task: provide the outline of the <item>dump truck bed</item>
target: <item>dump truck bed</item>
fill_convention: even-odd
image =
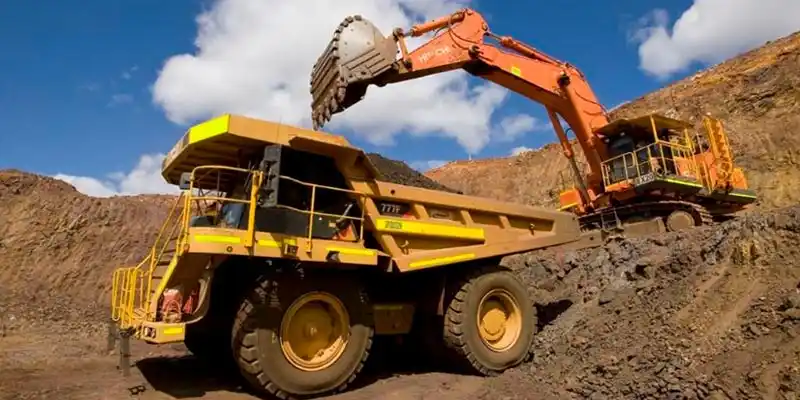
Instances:
[[[595,241],[596,237],[583,237],[575,214],[489,199],[380,181],[380,173],[363,151],[350,145],[344,137],[243,117],[226,115],[191,128],[165,160],[163,174],[169,183],[178,184],[182,174],[211,163],[230,166],[242,165],[243,160],[258,160],[269,145],[276,161],[269,174],[305,187],[304,195],[313,198],[303,203],[310,206],[275,204],[283,210],[278,214],[273,210],[260,220],[283,221],[279,230],[259,223],[259,214],[269,211],[260,207],[255,213],[254,250],[249,249],[243,235],[250,235],[246,230],[214,227],[190,227],[188,248],[190,252],[234,254],[248,254],[267,257],[285,257],[293,255],[304,261],[341,262],[364,265],[375,264],[384,257],[398,271],[404,272],[508,255],[547,247],[577,243],[582,240]],[[194,188],[213,189],[232,185],[245,178],[221,169],[218,174],[194,174]],[[356,200],[358,212],[351,214],[353,236],[348,240],[330,228],[341,221],[341,215],[331,211],[351,200]],[[275,186],[276,196],[288,198],[290,189]],[[337,193],[324,202],[320,199],[325,190]],[[216,236],[236,237],[240,239],[223,238],[216,244],[207,237]]]

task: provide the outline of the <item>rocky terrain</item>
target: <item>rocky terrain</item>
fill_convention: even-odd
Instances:
[[[355,387],[333,398],[345,400],[368,399],[761,399],[792,400],[800,397],[800,207],[795,189],[800,182],[797,164],[798,139],[790,135],[797,122],[797,78],[788,67],[797,65],[799,36],[793,36],[672,86],[675,102],[663,90],[620,108],[617,113],[657,109],[698,115],[694,103],[724,114],[737,150],[737,160],[748,169],[748,176],[764,197],[759,207],[738,219],[684,233],[633,239],[615,239],[603,247],[574,252],[547,251],[508,257],[504,262],[524,280],[536,302],[539,331],[532,361],[494,378],[459,375],[436,369],[410,351],[399,351],[399,358],[377,357]],[[175,197],[166,196],[137,196],[96,199],[81,194],[63,181],[7,169],[0,176],[0,399],[255,399],[237,379],[196,361],[180,345],[156,346],[133,343],[133,376],[123,380],[116,371],[117,356],[104,348],[110,274],[117,266],[134,264],[144,256]],[[517,158],[452,164],[430,174],[456,190],[542,205],[559,180],[553,171],[567,168],[556,146],[550,146]],[[443,190],[451,190],[418,174],[402,163],[370,155],[387,180]],[[512,174],[524,171],[530,185],[514,184]],[[534,165],[541,174],[528,175]]]
[[[396,183],[429,189],[453,192],[459,192],[438,182],[419,173],[403,162],[386,158],[376,153],[369,153],[368,156],[371,161],[381,173],[381,180]]]
[[[695,123],[697,128],[701,128],[702,116],[707,112],[720,119],[728,131],[736,163],[743,168],[750,185],[760,195],[759,206],[771,208],[798,204],[800,197],[800,79],[800,31],[737,57],[628,103],[611,111],[611,118],[630,117],[656,112]],[[557,143],[515,157],[453,162],[439,168],[428,171],[426,175],[452,188],[471,194],[551,207],[556,205],[562,173],[569,183],[570,176],[567,163]],[[576,153],[582,158],[579,147],[575,146]]]
[[[535,361],[486,384],[485,398],[524,398],[534,391],[544,398],[796,399],[800,391],[800,210],[798,206],[772,213],[755,213],[719,226],[694,230],[691,234],[671,234],[658,237],[616,241],[602,248],[564,254],[532,254],[507,258],[507,263],[528,283],[546,323],[558,312],[564,312],[538,335]]]
[[[612,398],[651,399],[796,399],[800,388],[800,206],[769,212],[755,212],[736,220],[684,234],[613,241],[605,247],[565,253],[545,252],[508,257],[505,261],[528,285],[537,305],[539,331],[533,361],[497,377],[486,379],[434,370],[421,358],[377,360],[355,389],[334,397],[346,400],[382,398],[409,399],[528,399],[533,392],[541,399]],[[68,398],[83,399],[118,399],[144,388],[137,398],[167,399],[200,397],[212,399],[254,399],[233,376],[223,375],[187,356],[182,346],[149,346],[134,342],[135,369],[131,378],[123,379],[116,372],[116,356],[105,351],[105,326],[108,282],[112,268],[137,261],[143,254],[171,200],[167,197],[134,197],[95,199],[80,194],[64,182],[14,171],[0,172],[0,198],[5,210],[0,226],[0,311],[0,399]]]

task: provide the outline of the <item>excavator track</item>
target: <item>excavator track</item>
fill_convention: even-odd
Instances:
[[[714,223],[712,215],[705,207],[691,202],[676,200],[665,200],[661,201],[657,201],[637,203],[605,209],[589,214],[580,217],[579,221],[583,230],[604,229],[605,221],[612,220],[617,220],[624,225],[628,221],[634,218],[643,216],[647,219],[662,218],[675,211],[684,211],[689,213],[694,219],[696,227],[710,225]]]

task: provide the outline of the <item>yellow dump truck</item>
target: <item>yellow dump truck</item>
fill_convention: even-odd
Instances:
[[[235,115],[223,115],[190,128],[163,161],[163,178],[182,189],[148,256],[139,265],[114,271],[111,300],[112,328],[120,342],[123,368],[128,368],[129,337],[155,344],[182,342],[199,358],[237,366],[245,378],[257,389],[283,398],[323,395],[344,389],[363,368],[376,335],[407,335],[424,318],[428,336],[437,338],[453,362],[480,374],[494,374],[523,362],[530,353],[536,326],[535,309],[524,284],[512,273],[499,265],[503,256],[556,246],[583,247],[601,243],[598,234],[582,234],[575,214],[384,182],[367,155],[340,136]]]

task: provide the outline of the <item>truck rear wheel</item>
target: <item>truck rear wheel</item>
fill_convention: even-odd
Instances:
[[[294,272],[283,272],[261,278],[242,303],[233,326],[233,351],[242,374],[253,386],[280,398],[301,398],[343,391],[362,369],[371,348],[373,334],[371,304],[358,280],[348,275],[332,274],[307,274],[303,276]]]
[[[536,319],[535,310],[525,287],[513,273],[499,267],[491,267],[477,270],[455,285],[444,315],[444,340],[446,345],[454,354],[460,364],[483,375],[493,375],[524,362],[529,356],[536,329]]]

